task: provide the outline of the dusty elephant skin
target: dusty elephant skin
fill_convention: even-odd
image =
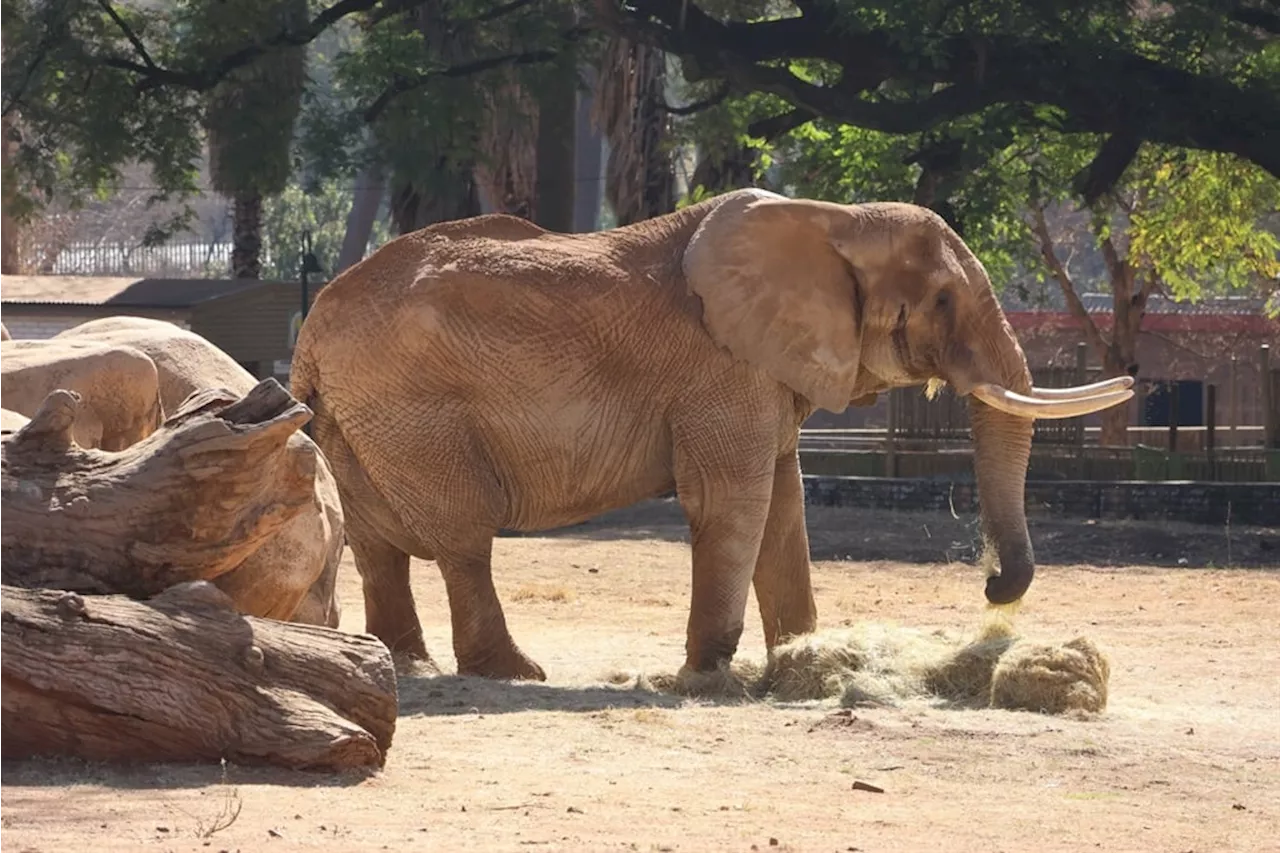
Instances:
[[[409,556],[436,560],[445,581],[459,672],[501,678],[544,678],[544,673],[512,640],[492,581],[490,557],[496,531],[557,528],[674,488],[691,523],[692,589],[684,673],[711,671],[734,656],[742,632],[748,592],[754,583],[768,646],[814,629],[816,622],[797,448],[800,424],[817,406],[836,412],[892,387],[943,380],[972,397],[976,468],[987,534],[998,552],[1002,571],[988,579],[987,598],[1001,604],[1019,599],[1031,583],[1034,561],[1022,500],[1034,418],[1078,416],[1129,398],[1131,379],[1051,393],[1032,388],[1026,362],[978,260],[940,218],[926,209],[904,204],[833,205],[745,189],[630,227],[583,235],[554,235],[515,217],[492,215],[437,225],[399,238],[338,277],[321,292],[301,332],[293,364],[293,394],[315,411],[314,434],[338,478],[351,546],[364,584],[367,628],[398,653],[429,660],[409,584]]]
[[[73,391],[81,395],[82,405],[72,434],[81,447],[120,451],[151,435],[164,419],[156,368],[146,355],[127,345],[85,341],[36,340],[8,340],[1,346],[0,391],[5,408],[31,418],[51,391],[58,389]]]
[[[256,610],[249,615],[336,627],[341,617],[334,590],[343,548],[343,517],[335,479],[311,440],[300,432],[289,437],[289,451],[294,454],[315,456],[315,498],[313,506],[285,525],[237,567],[213,580],[215,584],[235,600],[270,603],[265,609]],[[137,317],[119,316],[92,320],[60,333],[54,341],[92,341],[107,345],[131,347],[151,358],[158,372],[160,392],[166,411],[176,411],[193,392],[209,388],[224,388],[239,396],[247,394],[258,381],[232,358],[204,338],[165,321]]]

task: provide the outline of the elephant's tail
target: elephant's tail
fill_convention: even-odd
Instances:
[[[314,438],[313,429],[314,418],[319,402],[319,390],[317,386],[318,373],[309,347],[302,346],[299,340],[299,345],[295,350],[290,369],[290,394],[313,411],[313,420],[308,422],[303,429],[304,433]]]

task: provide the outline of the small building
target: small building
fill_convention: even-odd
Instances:
[[[48,339],[64,330],[96,318],[124,315],[166,320],[201,335],[224,351],[257,377],[287,380],[293,345],[301,322],[301,285],[297,282],[238,279],[183,279],[81,276],[5,275],[0,278],[0,317],[15,339]]]
[[[1229,440],[1246,444],[1261,443],[1267,416],[1263,382],[1269,383],[1272,410],[1280,396],[1280,321],[1266,316],[1262,299],[1237,296],[1209,298],[1197,303],[1181,303],[1156,295],[1148,301],[1137,343],[1136,404],[1129,405],[1131,427],[1140,439],[1156,428],[1167,427],[1173,418],[1182,427],[1203,427],[1208,421],[1209,387],[1214,386],[1215,426],[1233,429]],[[1006,305],[1005,314],[1021,345],[1036,381],[1052,385],[1055,379],[1074,383],[1079,346],[1088,342],[1080,319],[1063,308],[1036,309],[1016,304]],[[888,406],[883,394],[874,406],[848,409],[840,415],[817,411],[805,426],[820,429],[884,429],[888,422]],[[1085,293],[1080,298],[1093,322],[1108,339],[1113,319],[1111,293]],[[1099,354],[1085,345],[1086,380],[1094,381],[1101,375]],[[1263,344],[1271,348],[1269,368],[1264,376],[1260,355]],[[1096,431],[1102,416],[1094,414],[1082,418],[1087,429]]]

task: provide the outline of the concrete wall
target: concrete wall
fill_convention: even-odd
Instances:
[[[1186,521],[1214,525],[1232,524],[1274,526],[1280,523],[1280,483],[1149,482],[1131,481],[1036,481],[1027,483],[1026,504],[1028,515],[1051,514],[1090,518]],[[806,499],[812,505],[914,511],[954,511],[958,513],[976,513],[979,509],[976,487],[974,483],[865,477],[804,476]]]

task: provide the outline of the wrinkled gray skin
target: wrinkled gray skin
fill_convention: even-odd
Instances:
[[[317,455],[314,510],[304,512],[284,527],[238,567],[213,582],[239,602],[264,602],[257,615],[281,620],[337,627],[341,610],[335,594],[336,577],[344,548],[344,521],[335,480],[322,455],[308,436],[298,432],[289,439],[292,451]],[[90,341],[129,346],[149,356],[158,370],[160,393],[167,410],[174,411],[195,391],[220,386],[241,397],[259,382],[229,356],[202,337],[165,321],[123,316],[92,320],[61,333],[54,340]]]

